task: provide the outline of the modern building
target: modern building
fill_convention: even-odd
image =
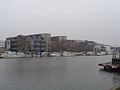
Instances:
[[[86,51],[86,52],[93,51],[93,48],[95,44],[96,43],[92,41],[82,40],[64,40],[64,50],[67,51],[77,52],[81,52]]]
[[[97,46],[99,46],[98,43],[96,47],[95,48],[96,43],[94,41],[80,40],[69,40],[68,41],[67,36],[52,36],[52,38],[50,33],[41,33],[43,34],[39,34],[25,35],[19,35],[15,37],[12,37],[6,38],[5,45],[5,49],[7,50],[19,52],[61,52],[65,51],[76,52],[81,52],[85,51],[86,52],[93,51],[93,49],[99,51]],[[105,50],[103,49],[105,48],[101,47],[102,49],[100,50]]]
[[[59,52],[63,51],[63,44],[66,39],[67,41],[67,36],[53,36],[55,37],[51,37],[51,51],[54,52]]]
[[[21,52],[27,52],[27,51],[31,52],[35,51],[33,52],[48,52],[49,51],[51,47],[50,46],[51,42],[50,41],[51,34],[47,33],[42,33],[44,34],[40,34],[26,35],[27,36],[23,35],[19,35],[16,37],[11,37],[6,39],[6,45],[5,43],[6,50],[14,51]]]
[[[44,33],[40,34],[43,39],[44,39],[45,43],[45,52],[47,52],[51,51],[51,34],[49,33]]]
[[[87,40],[80,42],[79,48],[79,52],[85,51],[86,52],[94,51],[93,50],[93,49],[96,44],[94,41],[90,41]]]
[[[5,49],[5,41],[0,41],[0,52],[3,52]]]
[[[10,38],[6,38],[5,44],[5,48],[6,50],[15,51],[17,50],[17,37],[8,37]]]
[[[63,49],[64,51],[73,52],[77,52],[79,49],[79,42],[75,40],[64,40]]]
[[[40,36],[42,35],[41,34],[37,34],[35,35],[30,35],[26,36],[26,41],[25,48],[26,46],[25,50],[28,51],[42,52],[46,51],[46,47],[44,38]]]
[[[95,42],[91,41],[83,40],[69,40],[68,41],[67,36],[54,36],[56,37],[51,37],[51,43],[52,47],[51,45],[52,50],[50,51],[55,52],[67,51],[72,52],[80,52],[84,51],[88,52],[89,51],[93,51],[93,47],[95,46]]]

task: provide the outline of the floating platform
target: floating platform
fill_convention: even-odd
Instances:
[[[109,71],[116,71],[120,72],[120,51],[113,51],[113,54],[112,61],[110,62],[98,64],[100,66],[104,67],[104,70]]]
[[[104,67],[104,70],[109,71],[120,71],[120,64],[111,62],[106,62],[108,63],[102,63],[97,65]]]

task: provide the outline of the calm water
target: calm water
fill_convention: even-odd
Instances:
[[[111,73],[100,70],[101,67],[98,66],[98,64],[104,62],[111,61],[111,56],[80,56],[76,57],[49,57],[35,58],[9,59],[1,59],[0,62],[0,90],[107,90],[112,87],[120,84],[120,75],[116,73]]]

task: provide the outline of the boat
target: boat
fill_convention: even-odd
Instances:
[[[104,70],[109,71],[115,71],[120,72],[120,52],[113,52],[113,54],[112,61],[110,62],[98,64],[100,66],[104,67]]]
[[[71,52],[67,52],[65,51],[63,52],[55,52],[49,53],[49,56],[54,57],[67,56],[73,56]]]
[[[13,52],[9,51],[5,51],[7,52],[1,54],[1,57],[4,58],[25,58],[26,56],[26,54],[22,53]]]
[[[65,56],[73,56],[71,52],[64,51],[62,55]]]
[[[53,53],[49,53],[49,56],[54,57],[62,56],[59,54],[61,53],[55,52],[51,52]]]

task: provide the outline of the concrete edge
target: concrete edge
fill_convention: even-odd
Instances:
[[[120,90],[120,86],[116,86],[110,89],[108,90]]]

